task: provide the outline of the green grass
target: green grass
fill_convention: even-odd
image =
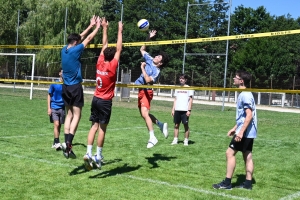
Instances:
[[[299,114],[264,111],[258,110],[259,132],[254,144],[253,154],[255,165],[253,191],[247,191],[235,189],[228,191],[212,189],[212,184],[220,181],[225,178],[226,163],[225,152],[230,141],[226,134],[235,122],[235,108],[226,108],[223,113],[220,106],[194,105],[190,121],[191,137],[191,143],[187,148],[181,143],[174,146],[169,145],[173,138],[173,126],[171,112],[172,102],[158,101],[154,99],[151,112],[161,120],[169,123],[169,138],[165,140],[156,125],[155,132],[159,142],[153,149],[147,149],[146,144],[149,136],[144,122],[139,115],[135,98],[130,102],[114,101],[112,115],[106,137],[103,153],[106,163],[101,170],[84,171],[82,158],[86,151],[87,134],[90,127],[89,118],[91,95],[85,95],[85,105],[80,123],[74,141],[74,150],[78,158],[73,160],[64,158],[61,151],[57,152],[50,148],[53,140],[53,125],[49,123],[47,112],[46,91],[35,91],[33,100],[29,100],[29,92],[25,90],[17,90],[13,92],[9,89],[0,88],[0,148],[1,170],[0,183],[1,199],[141,199],[145,200],[158,199],[278,199],[295,194],[293,199],[300,198],[300,167],[299,162],[300,158],[299,133],[300,118]],[[237,154],[237,165],[233,179],[233,184],[241,183],[244,179],[244,166],[241,154]],[[183,141],[183,131],[181,126],[179,141]]]

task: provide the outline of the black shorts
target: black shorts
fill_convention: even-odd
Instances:
[[[94,96],[92,102],[91,106],[91,110],[90,121],[95,122],[102,124],[108,124],[110,120],[112,108],[112,100],[104,100],[100,98]]]
[[[182,121],[182,124],[188,124],[189,119],[190,118],[186,115],[187,111],[175,111],[174,116],[174,123],[176,124],[180,124]]]
[[[84,105],[84,98],[82,85],[79,83],[80,84],[71,85],[67,85],[63,84],[62,91],[62,95],[65,105],[66,106],[70,106],[83,107]]]
[[[245,138],[244,136],[240,142],[237,142],[234,140],[236,136],[235,134],[231,141],[229,145],[229,148],[234,149],[232,150],[240,151],[244,153],[244,152],[248,151],[252,152],[253,145],[254,141],[254,138]]]

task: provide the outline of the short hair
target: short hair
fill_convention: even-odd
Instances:
[[[108,47],[104,50],[103,54],[104,52],[104,60],[107,61],[111,61],[113,59],[116,52],[116,47]]]
[[[180,74],[179,77],[180,79],[182,77],[187,80],[188,78],[188,76],[184,74]]]
[[[238,75],[244,82],[244,84],[247,88],[250,84],[250,83],[252,76],[249,72],[241,70],[237,70],[239,71],[236,71],[236,75]]]
[[[77,42],[81,40],[81,36],[79,34],[75,33],[71,33],[68,37],[67,40],[68,44],[71,44],[75,42],[76,40]]]
[[[161,52],[158,54],[162,56],[162,60],[161,61],[162,65],[161,66],[163,67],[168,64],[169,60],[169,55],[168,57],[167,53],[161,51]]]

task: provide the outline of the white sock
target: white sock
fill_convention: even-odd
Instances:
[[[149,132],[150,138],[151,138],[155,137],[154,132],[154,130],[150,131]]]
[[[93,145],[87,145],[87,152],[90,157],[92,156],[92,149]]]
[[[100,160],[102,156],[102,147],[98,147],[97,145],[97,159]]]

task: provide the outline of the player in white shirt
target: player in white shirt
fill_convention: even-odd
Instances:
[[[174,130],[174,138],[171,144],[173,145],[178,144],[179,127],[181,123],[184,125],[185,133],[184,145],[188,147],[189,131],[189,126],[188,124],[189,118],[191,114],[192,104],[193,102],[194,90],[189,90],[185,87],[189,87],[190,86],[186,85],[187,80],[187,76],[183,74],[179,75],[179,80],[181,87],[182,85],[182,89],[176,89],[174,95],[175,97],[172,110],[172,115],[174,119],[174,125],[175,123]]]

